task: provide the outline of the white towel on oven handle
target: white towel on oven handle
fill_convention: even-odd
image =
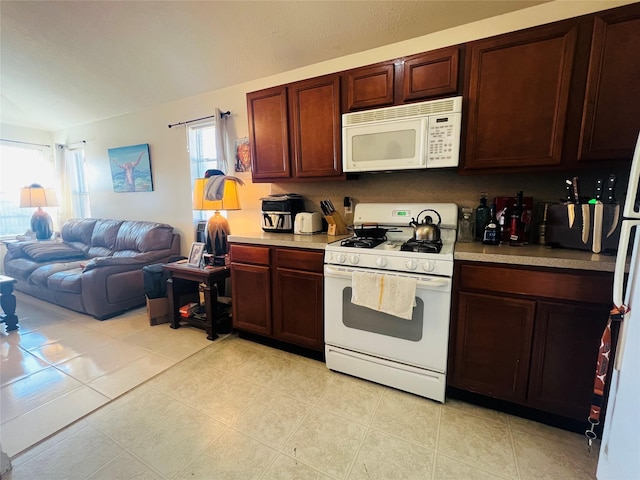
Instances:
[[[362,306],[408,320],[412,320],[413,309],[416,305],[416,293],[417,279],[411,277],[355,271],[352,276],[352,295],[351,302],[356,305]]]

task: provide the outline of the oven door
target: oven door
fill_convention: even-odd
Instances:
[[[416,302],[411,320],[407,320],[353,304],[351,300],[352,284],[352,272],[363,271],[384,274],[391,272],[330,265],[324,265],[325,287],[324,297],[325,309],[325,343],[352,351],[441,373],[446,371],[452,279],[445,277],[392,273],[417,279]]]

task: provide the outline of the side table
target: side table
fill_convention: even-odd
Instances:
[[[5,314],[0,316],[0,323],[6,323],[8,332],[19,329],[18,318],[15,314],[16,308],[16,298],[13,294],[13,285],[18,282],[14,278],[3,275],[0,275],[0,304]]]
[[[206,330],[208,340],[214,340],[218,337],[215,327],[217,312],[218,285],[231,275],[229,266],[218,266],[199,268],[189,266],[185,263],[174,262],[162,266],[169,271],[171,276],[167,281],[167,292],[169,300],[169,305],[172,315],[171,328],[176,329],[180,327],[180,322],[183,321]],[[206,320],[201,320],[194,317],[185,318],[180,316],[179,312],[181,295],[194,290],[191,281],[203,285]],[[223,285],[219,290],[224,291]]]

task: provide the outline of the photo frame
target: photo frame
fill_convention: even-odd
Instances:
[[[113,186],[115,192],[148,192],[153,191],[153,187],[150,160],[149,144],[141,144],[135,145],[108,149],[108,154]]]
[[[187,263],[188,266],[195,267],[199,268],[201,264],[201,260],[205,250],[205,243],[199,242],[193,242],[191,248]]]
[[[240,138],[235,140],[235,172],[251,172],[251,152],[250,147],[249,140],[246,136],[245,138]]]

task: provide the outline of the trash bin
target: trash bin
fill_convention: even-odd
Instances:
[[[156,325],[171,322],[171,313],[169,310],[169,301],[167,297],[167,289],[166,285],[169,277],[169,272],[164,269],[162,263],[142,267],[144,287],[146,297],[147,313],[150,325]]]

